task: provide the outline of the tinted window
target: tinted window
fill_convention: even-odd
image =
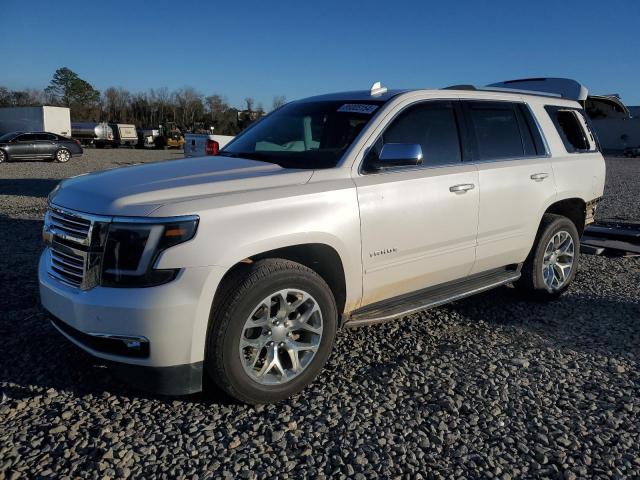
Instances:
[[[378,155],[383,145],[387,143],[396,143],[417,144],[421,145],[423,156],[423,164],[427,166],[435,166],[461,162],[461,152],[456,113],[451,102],[438,102],[422,103],[408,108],[399,115],[387,128],[372,149],[371,155]]]
[[[585,118],[579,110],[559,107],[549,106],[545,107],[558,131],[568,153],[595,151],[597,148],[594,139],[590,131],[585,130],[589,128]]]
[[[36,135],[34,134],[23,134],[19,136],[18,136],[16,140],[20,142],[30,142],[35,140],[36,139]]]
[[[16,138],[16,134],[11,132],[12,133],[7,133],[1,136],[0,137],[0,142],[7,142],[11,141],[15,136]]]
[[[528,136],[533,143],[534,151],[536,155],[546,155],[547,153],[540,129],[538,127],[528,106],[524,104],[519,104],[519,111],[521,115],[523,128],[521,128],[522,131],[527,133],[528,135],[523,134],[523,138]]]
[[[56,138],[55,137],[49,134],[45,133],[39,133],[34,135],[35,140],[41,140],[39,141],[49,140],[53,140]]]
[[[480,102],[469,102],[469,113],[478,151],[478,156],[480,160],[523,157],[527,154],[519,126],[517,109],[515,104],[508,103]],[[528,139],[529,149],[533,149],[533,143],[529,135]]]

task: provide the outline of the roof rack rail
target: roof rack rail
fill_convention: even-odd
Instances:
[[[444,90],[477,90],[479,89],[475,86],[470,84],[461,84],[457,85],[452,85],[447,87],[441,88]]]

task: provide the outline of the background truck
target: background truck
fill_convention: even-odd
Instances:
[[[72,132],[72,137],[80,141],[83,145],[94,144],[95,142],[104,141],[111,142],[114,137],[112,128],[105,122],[100,123],[92,122],[75,122],[71,124]]]
[[[116,147],[122,145],[130,146],[132,147],[136,145],[138,140],[137,130],[134,124],[111,124],[110,125],[113,130],[114,134],[114,138],[116,141]]]
[[[233,136],[206,134],[186,134],[184,142],[184,157],[197,157],[211,155],[217,155],[218,151],[221,149],[234,138]]]
[[[184,146],[184,138],[181,131],[174,122],[166,122],[156,127],[141,128],[138,132],[138,147],[141,148],[150,147],[158,149],[169,149],[173,148],[180,149]]]
[[[17,131],[26,132],[49,132],[67,137],[71,137],[71,130],[70,109],[66,107],[44,106],[37,106],[35,107],[18,107],[0,108],[0,134]]]

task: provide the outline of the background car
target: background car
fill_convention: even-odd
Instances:
[[[20,160],[31,159],[38,160],[42,159],[53,160],[61,163],[65,163],[74,155],[78,156],[83,154],[83,150],[78,141],[59,135],[47,132],[12,132],[0,136],[0,163],[10,160]]]

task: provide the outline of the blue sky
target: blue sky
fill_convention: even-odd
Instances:
[[[368,88],[375,79],[392,88],[437,87],[460,83],[485,84],[501,80],[531,76],[558,76],[576,78],[596,93],[620,93],[626,104],[640,105],[640,2],[636,0],[582,1],[375,1],[201,1],[50,1],[2,0],[0,84],[10,88],[45,87],[57,67],[67,66],[101,90],[109,86],[122,86],[134,92],[159,87],[178,88],[191,85],[205,94],[220,93],[238,107],[245,96],[252,96],[268,109],[274,95],[284,95],[290,100],[324,92]]]

